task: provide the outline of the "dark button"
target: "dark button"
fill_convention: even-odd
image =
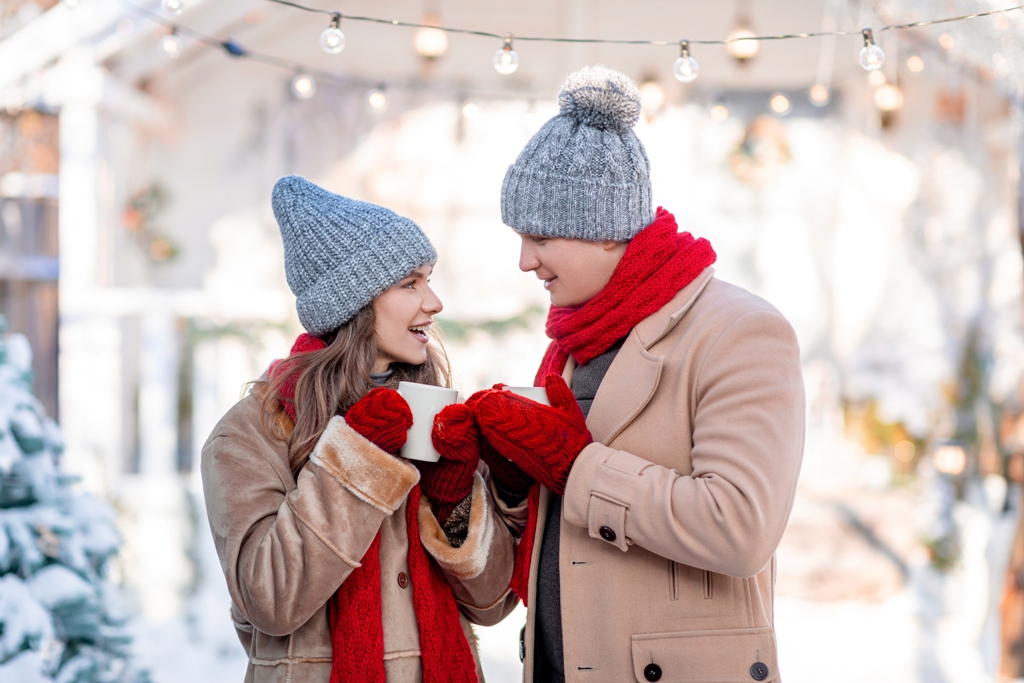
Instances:
[[[662,670],[660,666],[654,663],[651,663],[646,666],[644,670],[644,676],[647,681],[656,682],[662,677]]]
[[[400,572],[397,578],[398,584],[402,589],[406,589],[409,584],[409,580],[408,575],[404,572]]]
[[[750,668],[750,673],[753,679],[759,681],[763,681],[768,677],[769,671],[767,665],[761,662],[755,662]]]
[[[610,527],[606,526],[602,526],[599,530],[601,537],[605,540],[609,542],[614,542],[616,539],[616,534]],[[651,680],[658,680],[656,679],[648,679]]]

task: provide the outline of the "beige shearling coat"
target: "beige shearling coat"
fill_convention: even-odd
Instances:
[[[332,419],[297,478],[290,473],[286,443],[267,435],[260,425],[260,399],[252,393],[235,405],[215,428],[202,450],[202,480],[211,529],[232,600],[231,615],[249,660],[245,683],[328,683],[331,666],[331,646],[327,602],[360,561],[379,529],[385,672],[389,683],[415,683],[422,679],[418,631],[409,576],[406,497],[419,478],[419,471],[407,461],[388,455],[350,428],[341,416]],[[464,631],[471,642],[479,676],[483,681],[470,622],[488,626],[501,620],[516,604],[507,588],[513,565],[513,542],[506,525],[498,519],[490,495],[478,473],[474,486],[468,537],[463,547],[452,548],[423,496],[418,514],[421,541],[441,567],[457,599]]]
[[[633,328],[600,385],[587,420],[595,442],[582,451],[571,471],[563,500],[559,555],[565,675],[569,683],[645,682],[738,683],[779,680],[773,619],[774,555],[792,507],[803,452],[805,404],[799,349],[793,328],[773,306],[742,289],[714,278],[710,267],[658,311]],[[542,490],[530,577],[529,595],[535,595],[540,550],[551,492]],[[533,680],[534,617],[531,609],[525,631],[525,681]],[[522,519],[522,508],[501,508],[506,519]],[[572,359],[564,377],[571,378]]]

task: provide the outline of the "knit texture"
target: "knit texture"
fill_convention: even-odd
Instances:
[[[382,387],[378,387],[369,392],[352,406],[345,414],[345,420],[355,431],[387,453],[395,455],[407,441],[407,433],[413,423],[412,412],[404,398],[393,389]]]
[[[409,541],[408,561],[414,608],[418,626],[424,683],[477,683],[476,665],[470,645],[462,629],[454,596],[439,567],[426,552],[420,540],[418,516],[420,489],[418,484],[409,494],[406,511],[406,519]],[[380,594],[379,532],[358,567],[344,581],[329,603],[332,647],[332,665],[329,683],[385,683],[382,608]]]
[[[438,565],[427,553],[421,541],[418,514],[421,488],[417,484],[410,492],[406,504],[409,573],[420,640],[424,683],[478,683],[476,664],[472,650],[463,630],[454,596]],[[357,567],[348,576],[328,603],[332,648],[332,664],[329,683],[385,683],[381,572],[379,556],[380,536],[378,532]],[[396,452],[405,442],[405,433],[413,420],[406,402],[395,391],[379,388],[370,392],[345,413],[346,422],[365,438],[385,450],[393,448]],[[324,348],[323,341],[301,334],[292,347],[292,356]],[[281,404],[294,417],[294,385],[286,382],[282,388]],[[271,365],[271,372],[287,363],[287,359]]]
[[[268,373],[272,376],[282,373],[289,373],[280,390],[281,397],[280,402],[294,424],[297,420],[294,399],[297,387],[299,373],[295,371],[294,357],[301,354],[310,353],[324,349],[328,346],[320,338],[304,333],[298,336],[291,349],[289,357],[283,360],[277,360],[271,363]]]
[[[688,232],[679,233],[675,217],[659,206],[655,221],[638,234],[629,244],[606,286],[592,299],[578,308],[552,306],[549,311],[546,328],[547,335],[553,340],[546,353],[536,376],[536,384],[552,373],[561,373],[570,354],[581,366],[606,351],[617,341],[628,334],[637,323],[660,309],[705,269],[715,262],[716,254],[705,238],[696,239]]]
[[[548,121],[532,138],[506,173],[502,186],[501,207],[503,222],[518,232],[534,235],[599,241],[603,240],[628,241],[653,220],[650,166],[644,147],[632,129],[640,116],[640,96],[636,85],[625,75],[601,66],[590,66],[571,74],[564,83],[559,94],[560,113]]]
[[[586,421],[572,392],[560,376],[553,374],[546,378],[544,383],[551,406],[546,406],[508,391],[490,390],[483,393],[471,406],[476,416],[482,434],[499,453],[511,460],[533,479],[560,495],[564,493],[565,485],[572,465],[578,455],[592,440]]]
[[[437,520],[444,526],[455,507],[471,495],[475,473],[480,459],[480,435],[472,411],[463,404],[452,404],[444,408],[435,416],[431,442],[441,457],[437,462],[414,461],[421,474],[420,485],[422,491],[434,505]]]
[[[340,327],[383,291],[419,267],[437,262],[436,251],[422,230],[412,221],[382,207],[333,194],[299,176],[289,175],[278,180],[272,191],[272,207],[283,237],[286,279],[296,299],[299,320],[311,335],[320,336]]]

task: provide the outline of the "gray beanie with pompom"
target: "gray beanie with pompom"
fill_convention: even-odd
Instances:
[[[548,121],[532,138],[506,173],[502,187],[501,208],[503,222],[518,232],[533,235],[599,241],[603,240],[628,241],[654,220],[649,161],[643,146],[632,129],[639,119],[641,109],[639,90],[627,76],[602,66],[590,66],[571,74],[566,80],[559,94],[560,113]]]

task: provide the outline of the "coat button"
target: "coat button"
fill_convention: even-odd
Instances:
[[[610,527],[606,526],[602,526],[599,530],[600,536],[605,540],[609,542],[614,542],[616,539],[616,534]],[[651,680],[658,680],[656,679],[648,679]]]
[[[398,584],[400,588],[405,589],[409,586],[409,580],[408,575],[404,572],[400,572],[397,578]]]
[[[646,666],[644,670],[644,676],[647,681],[656,682],[662,677],[662,670],[660,666],[654,663],[651,663]]]
[[[768,677],[769,671],[767,665],[761,662],[755,662],[750,668],[750,673],[753,679],[757,681],[763,681]]]

